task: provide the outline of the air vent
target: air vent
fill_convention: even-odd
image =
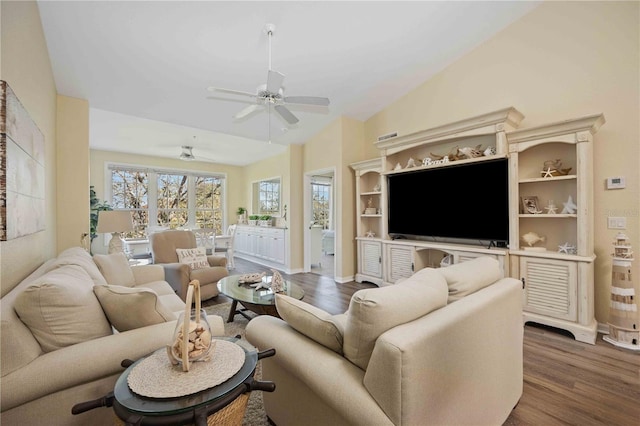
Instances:
[[[378,142],[381,142],[398,136],[398,134],[397,132],[393,132],[388,134],[379,136],[377,139]]]

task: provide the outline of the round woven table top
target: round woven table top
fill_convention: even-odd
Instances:
[[[172,365],[165,349],[158,350],[135,366],[128,375],[127,382],[130,389],[138,395],[154,398],[170,398],[190,395],[218,385],[226,381],[239,371],[245,362],[245,351],[237,344],[224,340],[213,340],[215,346],[211,349],[209,361],[198,361],[189,363],[189,372],[184,372],[181,365]]]

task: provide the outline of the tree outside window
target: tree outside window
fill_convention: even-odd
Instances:
[[[312,218],[314,223],[321,225],[323,229],[329,229],[330,221],[330,191],[331,187],[329,184],[319,183],[312,183]]]
[[[223,211],[223,190],[224,178],[220,176],[200,174],[188,172],[169,172],[123,166],[113,165],[109,167],[111,176],[111,206],[115,209],[131,210],[134,221],[134,231],[125,235],[126,238],[146,238],[151,228],[213,228],[217,234],[222,234],[224,216]]]

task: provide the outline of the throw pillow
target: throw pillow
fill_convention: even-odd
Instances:
[[[500,269],[499,263],[497,259],[487,256],[483,256],[471,260],[439,269],[439,272],[443,275],[447,282],[449,294],[448,299],[448,303],[458,300],[469,294],[473,293],[497,281],[503,277],[503,273]]]
[[[353,294],[347,313],[347,320],[345,325],[343,350],[346,358],[359,367],[366,370],[377,339],[381,334],[394,327],[412,321],[446,305],[447,301],[447,284],[443,277],[435,269],[423,269],[398,285],[360,290]]]
[[[37,279],[27,288],[17,296],[14,307],[21,320],[25,323],[39,343],[44,352],[50,352],[68,346],[112,334],[112,329],[99,303],[92,290],[92,286],[86,283],[93,283],[90,276],[81,266],[71,265],[60,267],[49,272]]]
[[[102,285],[106,284],[105,278],[103,276],[100,272],[91,255],[80,247],[72,247],[65,250],[61,253],[51,263],[47,263],[46,273],[57,268],[68,265],[74,265],[82,267],[90,276],[93,282],[89,282],[85,283],[90,287],[94,285]]]
[[[320,344],[342,355],[343,337],[343,329],[339,322],[334,321],[332,315],[318,308],[289,296],[281,294],[275,294],[275,301],[276,308],[280,317],[296,330]]]
[[[97,254],[93,256],[94,261],[108,284],[113,285],[119,285],[129,287],[133,287],[135,284],[135,278],[127,258],[123,252],[106,255]]]
[[[203,247],[197,247],[199,248],[183,249],[175,249],[180,263],[188,264],[192,270],[205,268],[209,266],[206,253],[206,249]]]
[[[146,288],[134,288],[112,285],[95,286],[93,290],[99,301],[107,317],[115,329],[121,332],[146,326],[171,321],[177,319],[176,315],[169,309],[163,305],[158,296],[153,290]]]

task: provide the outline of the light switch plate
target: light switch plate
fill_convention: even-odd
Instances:
[[[608,229],[626,229],[626,217],[608,217]]]

